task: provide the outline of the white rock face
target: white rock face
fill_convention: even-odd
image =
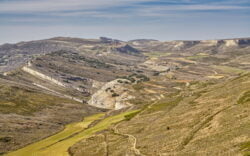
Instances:
[[[98,81],[94,80],[90,80],[92,81],[92,87],[95,88],[99,89],[104,85],[106,84],[103,82]]]
[[[137,46],[142,45],[138,42],[134,41],[133,43],[132,41],[132,44]]]
[[[174,44],[174,48],[177,48],[178,49],[183,47],[184,46],[184,42],[178,42],[175,46]]]
[[[150,69],[160,72],[164,72],[169,70],[170,68],[167,66],[165,66],[157,64],[158,63],[154,60],[148,60],[141,64],[141,65],[145,66]]]
[[[107,83],[100,89],[95,93],[93,94],[91,98],[88,102],[88,104],[96,107],[108,109],[112,109],[116,110],[127,107],[131,105],[127,100],[134,98],[134,97],[128,94],[128,89],[125,88],[123,83],[119,83],[118,81],[127,81],[129,80],[122,79],[118,79]]]
[[[218,44],[218,40],[202,40],[201,43],[207,46],[216,46]]]
[[[227,47],[232,46],[237,46],[238,45],[238,41],[236,40],[225,40],[225,44]]]
[[[24,71],[32,75],[37,77],[51,82],[60,86],[65,87],[66,87],[65,84],[64,84],[61,82],[53,78],[48,76],[33,69],[29,67],[25,66],[21,69]]]

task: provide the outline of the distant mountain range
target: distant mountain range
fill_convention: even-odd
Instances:
[[[104,37],[100,37],[100,39],[86,39],[63,37],[58,37],[50,39],[26,42],[22,42],[15,44],[5,44],[0,46],[0,72],[7,71],[13,69],[26,62],[31,58],[36,55],[45,54],[55,51],[62,50],[67,50],[76,52],[85,47],[90,47],[95,48],[102,47],[108,48],[108,47],[114,51],[129,53],[131,52],[131,54],[141,51],[173,52],[191,52],[195,53],[199,52],[214,53],[222,52],[233,51],[233,49],[244,48],[249,47],[250,43],[250,38],[225,39],[223,40],[213,40],[191,41],[173,41],[163,42],[155,40],[139,39],[141,40],[133,40],[126,42],[118,40],[108,38]]]

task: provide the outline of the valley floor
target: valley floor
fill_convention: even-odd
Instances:
[[[51,155],[56,156],[64,156],[69,155],[68,153],[68,149],[73,145],[79,141],[85,138],[89,137],[97,132],[99,132],[108,128],[113,124],[114,124],[123,120],[124,120],[127,115],[137,112],[138,111],[129,111],[124,113],[123,113],[105,118],[106,119],[103,118],[105,114],[98,114],[91,116],[87,117],[81,122],[73,123],[66,126],[64,130],[50,137],[33,144],[27,146],[14,152],[7,154],[9,156],[23,155],[28,156],[36,155],[37,156]],[[94,123],[94,125],[90,125],[93,124]]]
[[[145,106],[139,110],[129,111],[124,110],[115,114],[106,113],[107,116],[103,113],[90,116],[85,118],[82,122],[78,122],[67,125],[64,130],[48,138],[32,144],[13,152],[6,154],[15,156],[18,155],[36,155],[38,156],[51,155],[55,156],[68,155],[80,156],[85,155],[91,156],[98,155],[102,156],[111,155],[236,155],[240,154],[248,155],[249,150],[250,106],[249,94],[250,88],[250,74],[245,74],[239,77],[227,80],[226,82],[217,83],[208,85],[210,83],[205,84],[195,83],[191,84],[181,91],[158,100]]]

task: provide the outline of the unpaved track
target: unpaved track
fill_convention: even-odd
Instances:
[[[128,137],[130,144],[131,142],[132,147],[130,148],[132,152],[133,151],[136,156],[143,156],[145,155],[141,154],[140,150],[136,148],[137,141],[136,137],[132,136],[134,135],[119,132],[118,128],[117,127],[123,122],[119,123],[113,127],[114,133],[125,137],[127,138]]]
[[[113,127],[113,130],[115,134],[123,136],[127,138],[128,137],[130,144],[131,142],[132,147],[130,148],[134,153],[137,156],[146,156],[142,154],[138,148],[136,148],[137,141],[136,137],[130,134],[122,133],[118,130],[118,126],[124,122],[121,122],[117,124]],[[152,105],[156,104],[160,99],[156,101],[151,104],[145,109],[135,116],[136,117],[137,117],[141,114],[147,110],[147,109],[152,107]]]

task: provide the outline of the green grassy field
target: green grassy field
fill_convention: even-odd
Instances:
[[[248,72],[246,71],[245,70],[233,67],[225,66],[212,66],[213,68],[221,70],[224,72],[228,73],[237,74],[242,74]]]
[[[241,145],[241,150],[245,152],[242,152],[244,156],[249,156],[250,154],[250,141],[248,141],[244,143]]]
[[[27,146],[23,148],[13,152],[12,152],[6,155],[9,156],[42,156],[67,156],[68,154],[68,148],[72,146],[76,143],[85,138],[89,137],[95,133],[100,131],[106,129],[113,124],[121,121],[124,120],[127,115],[132,114],[136,112],[138,112],[138,110],[134,110],[136,111],[131,111],[119,114],[114,116],[108,117],[104,119],[94,126],[90,128],[86,129],[92,122],[101,118],[105,115],[103,114],[98,114],[85,118],[82,122],[70,124],[62,131],[50,137],[40,141]]]

